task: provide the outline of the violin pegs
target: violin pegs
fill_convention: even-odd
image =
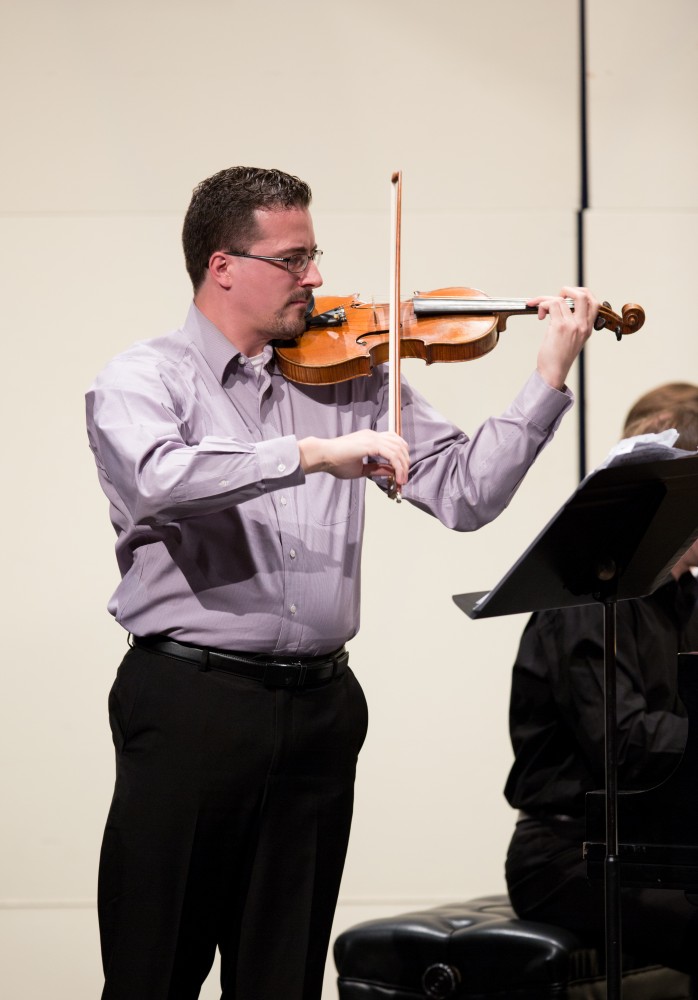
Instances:
[[[598,331],[605,328],[607,324],[606,317],[600,311],[595,320],[594,325],[594,329]],[[604,308],[612,312],[612,307],[608,301],[605,301],[601,304]]]

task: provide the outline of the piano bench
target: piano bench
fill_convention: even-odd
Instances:
[[[574,933],[554,926],[517,919],[506,895],[496,895],[361,923],[343,932],[333,944],[340,1000],[415,1000],[419,997],[482,1000],[601,1000],[606,996],[603,955],[583,945]],[[657,966],[650,966],[623,956],[623,1000],[689,1000],[689,978],[676,971]]]

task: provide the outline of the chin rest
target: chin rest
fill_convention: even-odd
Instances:
[[[482,1000],[602,1000],[606,996],[603,957],[597,950],[585,946],[573,932],[546,924],[517,919],[506,896],[496,895],[361,923],[343,932],[335,941],[334,952],[340,1000],[414,1000],[419,997]],[[689,978],[678,972],[623,956],[623,1000],[689,1000]]]

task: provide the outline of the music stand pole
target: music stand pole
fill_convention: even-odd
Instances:
[[[607,1000],[620,1000],[622,993],[622,972],[620,891],[621,887],[618,834],[618,807],[617,784],[618,769],[616,671],[616,613],[617,605],[615,599],[605,599],[604,604],[604,687],[605,743],[606,849],[604,864],[605,931],[606,937],[606,976]]]

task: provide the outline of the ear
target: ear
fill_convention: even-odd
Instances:
[[[233,283],[232,276],[230,272],[231,258],[220,251],[217,251],[210,257],[208,266],[211,277],[215,282],[223,288],[227,289],[231,288]]]

